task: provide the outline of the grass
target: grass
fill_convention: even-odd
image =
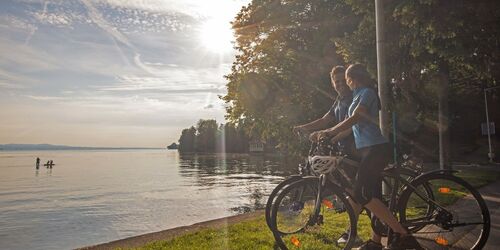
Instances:
[[[274,238],[267,226],[263,214],[257,217],[244,221],[219,229],[206,229],[184,235],[170,240],[151,243],[136,249],[140,250],[175,249],[272,249],[277,249]],[[455,175],[464,179],[477,188],[484,186],[500,178],[500,173],[498,172],[483,170],[476,170],[472,171],[461,171]],[[325,225],[329,225],[329,227],[324,227],[315,236],[324,237],[325,235],[338,234],[335,230],[343,230],[346,225],[335,224],[338,214],[332,213],[325,213]],[[370,234],[370,222],[366,215],[361,215],[358,224],[358,233],[362,239],[367,239]],[[301,245],[300,249],[332,249],[332,244],[325,243],[325,241],[318,240],[312,241],[311,245]],[[464,195],[458,190],[451,194],[449,204],[454,202]]]
[[[274,246],[274,239],[271,233],[267,228],[264,216],[261,215],[257,217],[243,222],[237,223],[221,229],[206,229],[190,234],[178,237],[168,241],[159,241],[136,249],[149,249],[153,250],[166,249],[173,250],[177,249],[181,250],[188,249],[272,249]]]

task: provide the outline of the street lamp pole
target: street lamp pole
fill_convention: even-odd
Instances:
[[[386,62],[385,47],[386,43],[385,38],[385,29],[384,0],[375,0],[375,8],[376,30],[376,40],[377,62],[377,74],[378,86],[379,98],[381,106],[379,120],[380,128],[383,136],[387,138],[389,137],[389,119],[390,119],[388,110],[389,102],[389,96],[390,92],[389,85],[387,81],[386,68]]]
[[[486,124],[488,140],[489,147],[489,151],[488,156],[491,163],[493,163],[493,158],[495,157],[494,153],[492,149],[491,138],[490,126],[489,117],[488,107],[487,98],[487,91],[495,89],[500,88],[500,86],[495,87],[485,88],[484,91],[485,111],[486,115]]]

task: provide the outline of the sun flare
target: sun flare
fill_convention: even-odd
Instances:
[[[233,47],[232,42],[234,39],[232,30],[229,21],[222,20],[216,19],[207,20],[202,26],[200,33],[200,38],[203,45],[207,50],[217,53],[222,53],[229,52]]]

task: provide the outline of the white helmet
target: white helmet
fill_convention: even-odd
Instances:
[[[314,156],[309,158],[309,159],[311,166],[312,171],[317,174],[326,174],[330,172],[336,168],[338,166],[339,166],[343,158],[342,156]]]

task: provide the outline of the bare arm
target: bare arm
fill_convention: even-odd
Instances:
[[[345,130],[339,133],[332,138],[331,141],[333,143],[339,142],[341,140],[349,136],[352,132],[352,128]]]
[[[355,109],[352,116],[339,123],[335,126],[332,128],[323,131],[321,137],[326,136],[324,137],[334,136],[342,132],[352,128],[352,126],[356,124],[362,119],[368,120],[372,122],[375,122],[370,119],[370,118],[367,107],[364,107],[366,106],[359,104]]]
[[[307,132],[311,132],[316,131],[327,128],[331,123],[336,122],[336,119],[332,116],[328,114],[326,114],[321,118],[306,124],[301,125],[294,127],[294,130],[302,130]]]

